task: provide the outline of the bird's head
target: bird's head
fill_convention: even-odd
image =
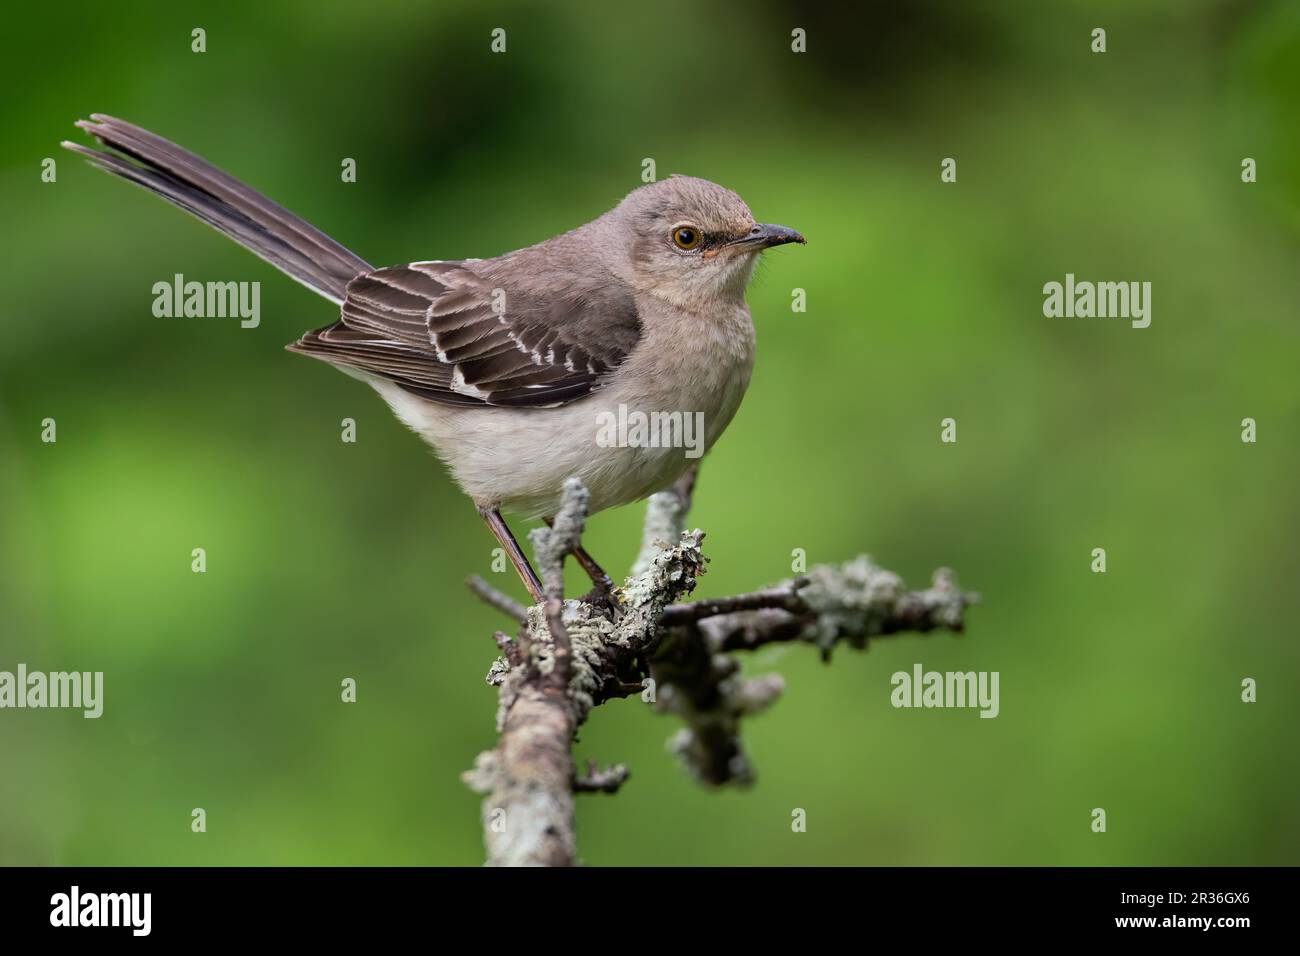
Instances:
[[[635,189],[610,214],[627,244],[626,251],[633,281],[640,289],[660,296],[680,307],[695,310],[721,299],[741,301],[759,252],[777,245],[807,242],[799,232],[784,226],[756,223],[747,205],[735,192],[703,179],[678,175]]]

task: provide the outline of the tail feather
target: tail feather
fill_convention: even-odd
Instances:
[[[92,114],[91,121],[80,121],[76,124],[115,152],[103,152],[68,142],[61,145],[89,159],[95,166],[152,191],[210,225],[314,291],[337,304],[343,300],[347,283],[357,275],[374,270],[368,263],[309,224],[192,153],[139,127],[103,114]]]

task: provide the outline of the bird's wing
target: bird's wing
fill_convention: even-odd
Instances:
[[[559,288],[543,294],[532,291],[489,262],[419,262],[367,272],[348,282],[340,322],[306,334],[288,349],[384,378],[417,395],[446,404],[542,407],[566,404],[600,387],[636,346],[642,331],[633,295],[621,282]]]

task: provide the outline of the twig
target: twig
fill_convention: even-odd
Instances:
[[[657,554],[666,548],[670,548],[680,537],[685,528],[685,520],[691,506],[693,493],[699,470],[699,459],[696,459],[670,489],[653,495],[648,499],[640,547],[631,572],[632,576],[643,574],[650,566]]]
[[[563,566],[565,557],[580,547],[581,538],[585,525],[589,495],[582,482],[571,477],[563,487],[560,506],[555,518],[547,527],[534,530],[531,534],[547,598],[544,609],[545,620],[553,648],[553,664],[549,681],[559,692],[566,693],[571,675],[571,660],[572,652],[569,635],[562,620],[563,594]]]
[[[698,623],[713,653],[752,649],[776,642],[800,640],[815,644],[827,658],[838,641],[862,650],[870,638],[901,633],[925,633],[941,628],[958,634],[964,630],[964,610],[980,601],[978,593],[961,591],[951,570],[942,568],[934,573],[930,589],[910,592],[896,574],[878,567],[866,554],[840,566],[814,566],[797,596],[804,610],[771,608],[714,616]]]
[[[628,768],[622,764],[617,764],[604,769],[599,769],[594,761],[588,761],[586,775],[575,776],[573,783],[574,792],[593,792],[616,793],[630,775]]]
[[[479,576],[473,575],[466,579],[466,585],[480,600],[503,613],[515,621],[522,624],[526,618],[527,609],[521,604],[502,592],[494,588]]]
[[[670,743],[690,773],[700,781],[711,785],[751,783],[754,775],[740,740],[741,720],[771,706],[783,688],[778,677],[738,680],[734,661],[726,652],[748,650],[779,642],[806,642],[817,646],[826,661],[839,641],[863,650],[871,638],[906,632],[922,633],[941,628],[959,633],[964,626],[964,609],[978,600],[978,595],[960,591],[950,570],[936,571],[931,588],[918,592],[908,591],[898,576],[875,565],[867,556],[839,566],[816,566],[804,580],[714,603],[762,604],[766,595],[790,597],[795,586],[800,588],[789,609],[774,605],[691,619],[671,631],[651,663],[665,703],[662,709],[679,714],[687,725]],[[696,606],[691,604],[670,608],[670,612],[685,611]],[[697,602],[709,610],[710,602]]]
[[[569,478],[563,487],[559,511],[550,526],[533,530],[530,535],[537,558],[545,592],[549,598],[563,599],[563,563],[566,556],[580,545],[587,513],[588,492],[579,479]]]
[[[788,584],[740,595],[692,602],[666,608],[660,623],[665,626],[679,626],[705,618],[733,612],[769,608],[778,608],[797,613],[808,613],[809,609],[798,595],[798,589],[809,583],[807,578],[799,578]]]

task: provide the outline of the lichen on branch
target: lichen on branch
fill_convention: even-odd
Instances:
[[[816,646],[826,660],[837,643],[864,650],[872,638],[904,632],[962,631],[966,609],[979,597],[960,590],[951,571],[940,569],[927,590],[909,591],[899,577],[862,555],[841,565],[818,565],[801,577],[743,595],[681,604],[706,569],[702,530],[684,530],[696,476],[693,468],[672,488],[649,499],[640,551],[631,574],[609,603],[562,599],[564,557],[580,548],[586,516],[587,492],[575,478],[566,483],[559,512],[550,527],[533,531],[532,539],[547,601],[527,609],[475,578],[470,588],[487,603],[520,622],[517,636],[495,635],[501,655],[489,669],[487,682],[498,688],[497,746],[479,756],[463,779],[483,796],[482,815],[489,865],[568,865],[577,861],[573,795],[578,792],[615,792],[629,775],[624,765],[577,774],[570,751],[577,729],[599,704],[640,694],[662,712],[677,714],[684,724],[670,746],[696,780],[712,785],[751,783],[755,776],[741,744],[741,721],[772,706],[785,686],[778,675],[744,678],[733,653],[777,642],[801,642]]]

